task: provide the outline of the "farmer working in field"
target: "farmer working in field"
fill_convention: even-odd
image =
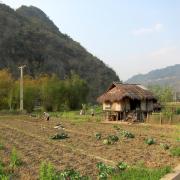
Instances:
[[[50,115],[46,112],[44,112],[44,117],[48,122],[50,119]]]
[[[94,116],[94,109],[92,107],[91,112],[91,116]]]

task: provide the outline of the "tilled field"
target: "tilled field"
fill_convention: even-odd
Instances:
[[[37,179],[39,170],[40,163],[43,161],[50,162],[55,166],[57,170],[63,170],[67,168],[72,168],[85,175],[89,175],[95,179],[97,172],[96,164],[101,161],[111,165],[114,165],[121,161],[125,161],[130,165],[136,165],[143,162],[146,167],[162,167],[166,165],[169,165],[173,167],[177,165],[180,160],[180,158],[171,156],[169,152],[161,148],[159,144],[164,142],[172,147],[180,145],[176,138],[178,129],[174,127],[167,127],[144,126],[139,124],[129,125],[118,125],[123,129],[132,132],[136,137],[132,139],[121,138],[118,142],[112,145],[103,145],[102,140],[97,141],[94,134],[98,132],[102,133],[102,139],[109,135],[118,135],[118,131],[114,129],[112,124],[95,123],[91,122],[81,123],[74,123],[63,120],[55,119],[49,122],[38,119],[27,117],[21,118],[1,118],[0,123],[0,140],[2,140],[6,146],[6,151],[3,151],[5,158],[13,147],[15,147],[23,159],[23,166],[19,168],[18,172],[19,176],[18,179]],[[70,138],[62,140],[51,140],[49,137],[59,131],[53,128],[58,122],[62,123]],[[152,136],[156,140],[156,144],[149,146],[144,143],[145,139]]]

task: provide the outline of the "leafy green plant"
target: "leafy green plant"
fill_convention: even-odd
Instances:
[[[97,162],[97,167],[99,171],[99,179],[101,179],[105,180],[117,170],[114,168],[114,167],[103,164],[105,163],[100,162],[98,164]]]
[[[180,115],[180,108],[177,108],[176,110],[176,114],[179,115]]]
[[[1,142],[0,144],[0,150],[3,150],[4,148],[4,146]]]
[[[0,175],[0,179],[3,180],[9,180],[10,178],[8,176],[4,175]]]
[[[179,158],[180,154],[180,147],[175,147],[171,149],[170,150],[171,155],[176,156],[178,156]]]
[[[58,133],[54,135],[50,137],[50,138],[54,140],[59,140],[57,139],[61,140],[64,139],[69,138],[68,134],[64,133],[59,133],[61,134]]]
[[[49,162],[48,164],[44,162],[42,162],[40,168],[40,175],[39,179],[42,180],[52,180],[56,179],[56,173],[54,168]]]
[[[108,145],[113,144],[119,140],[118,136],[114,135],[110,135],[105,139],[103,140],[103,144],[104,144]]]
[[[16,168],[16,167],[21,165],[22,163],[22,162],[18,154],[17,153],[16,149],[14,148],[13,147],[10,157],[10,167],[12,168]]]
[[[108,139],[104,139],[103,142],[104,145],[108,145],[112,143],[108,140]]]
[[[3,164],[0,160],[0,175],[2,175],[4,171]]]
[[[56,172],[54,166],[49,163],[42,162],[40,168],[39,179],[42,180],[87,180],[90,178],[87,176],[81,176],[79,172],[78,172],[73,169],[67,169],[61,172]]]
[[[125,131],[122,131],[122,136],[128,138],[134,138],[135,137],[134,134],[130,133],[132,132],[127,131],[123,130]]]
[[[113,143],[118,141],[119,140],[118,136],[114,135],[109,135],[108,138],[110,141],[111,142]]]
[[[145,143],[149,145],[155,144],[156,143],[154,139],[153,138],[149,138],[145,140]]]
[[[169,145],[162,143],[160,143],[160,145],[164,150],[168,150],[169,149]]]
[[[119,170],[123,170],[127,169],[128,166],[127,163],[123,162],[119,162],[117,166],[117,167]]]
[[[100,140],[102,136],[101,133],[97,133],[95,134],[96,140]]]
[[[80,175],[81,174],[73,169],[68,169],[60,173],[60,176],[59,176],[61,180],[68,180],[66,179],[75,180],[87,180],[90,178],[88,176],[84,176]]]
[[[112,127],[118,131],[121,129],[119,126],[115,125]]]

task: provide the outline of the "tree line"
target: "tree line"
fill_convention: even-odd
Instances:
[[[87,83],[83,80],[76,74],[72,72],[66,79],[62,80],[57,76],[55,74],[51,75],[40,75],[34,78],[28,75],[25,75],[23,80],[24,88],[24,109],[28,112],[32,112],[35,107],[38,106],[42,108],[47,111],[56,111],[76,109],[81,107],[82,103],[85,103],[88,93],[88,88]],[[11,110],[15,110],[19,109],[20,91],[19,80],[13,78],[11,73],[6,69],[2,69],[4,70],[0,70],[0,109],[2,110],[7,109]]]
[[[174,95],[173,90],[171,87],[167,86],[152,85],[148,87],[154,94],[156,97],[159,103],[161,103],[163,105],[167,103],[168,102],[172,102],[173,100],[173,93]]]

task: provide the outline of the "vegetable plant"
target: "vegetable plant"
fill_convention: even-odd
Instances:
[[[169,145],[162,143],[160,143],[160,145],[164,150],[168,150],[169,149]]]
[[[101,133],[97,133],[95,134],[96,140],[100,140],[102,136]]]
[[[50,137],[50,138],[54,140],[59,140],[57,139],[61,140],[64,139],[69,138],[68,134],[64,133],[58,133],[54,135]]]
[[[127,163],[126,163],[122,161],[123,162],[119,162],[117,166],[118,169],[120,170],[124,170],[128,167]]]
[[[100,162],[98,164],[97,162],[97,167],[99,171],[99,179],[105,180],[117,170],[114,168],[114,167],[103,164],[105,163]]]
[[[110,135],[105,139],[103,140],[103,144],[104,144],[108,145],[113,144],[119,140],[118,136],[114,135]]]
[[[130,133],[132,132],[127,131],[123,130],[125,131],[122,131],[122,136],[128,138],[134,138],[135,137],[134,134]]]
[[[145,143],[149,145],[155,144],[156,143],[154,139],[153,138],[149,138],[145,140]]]

